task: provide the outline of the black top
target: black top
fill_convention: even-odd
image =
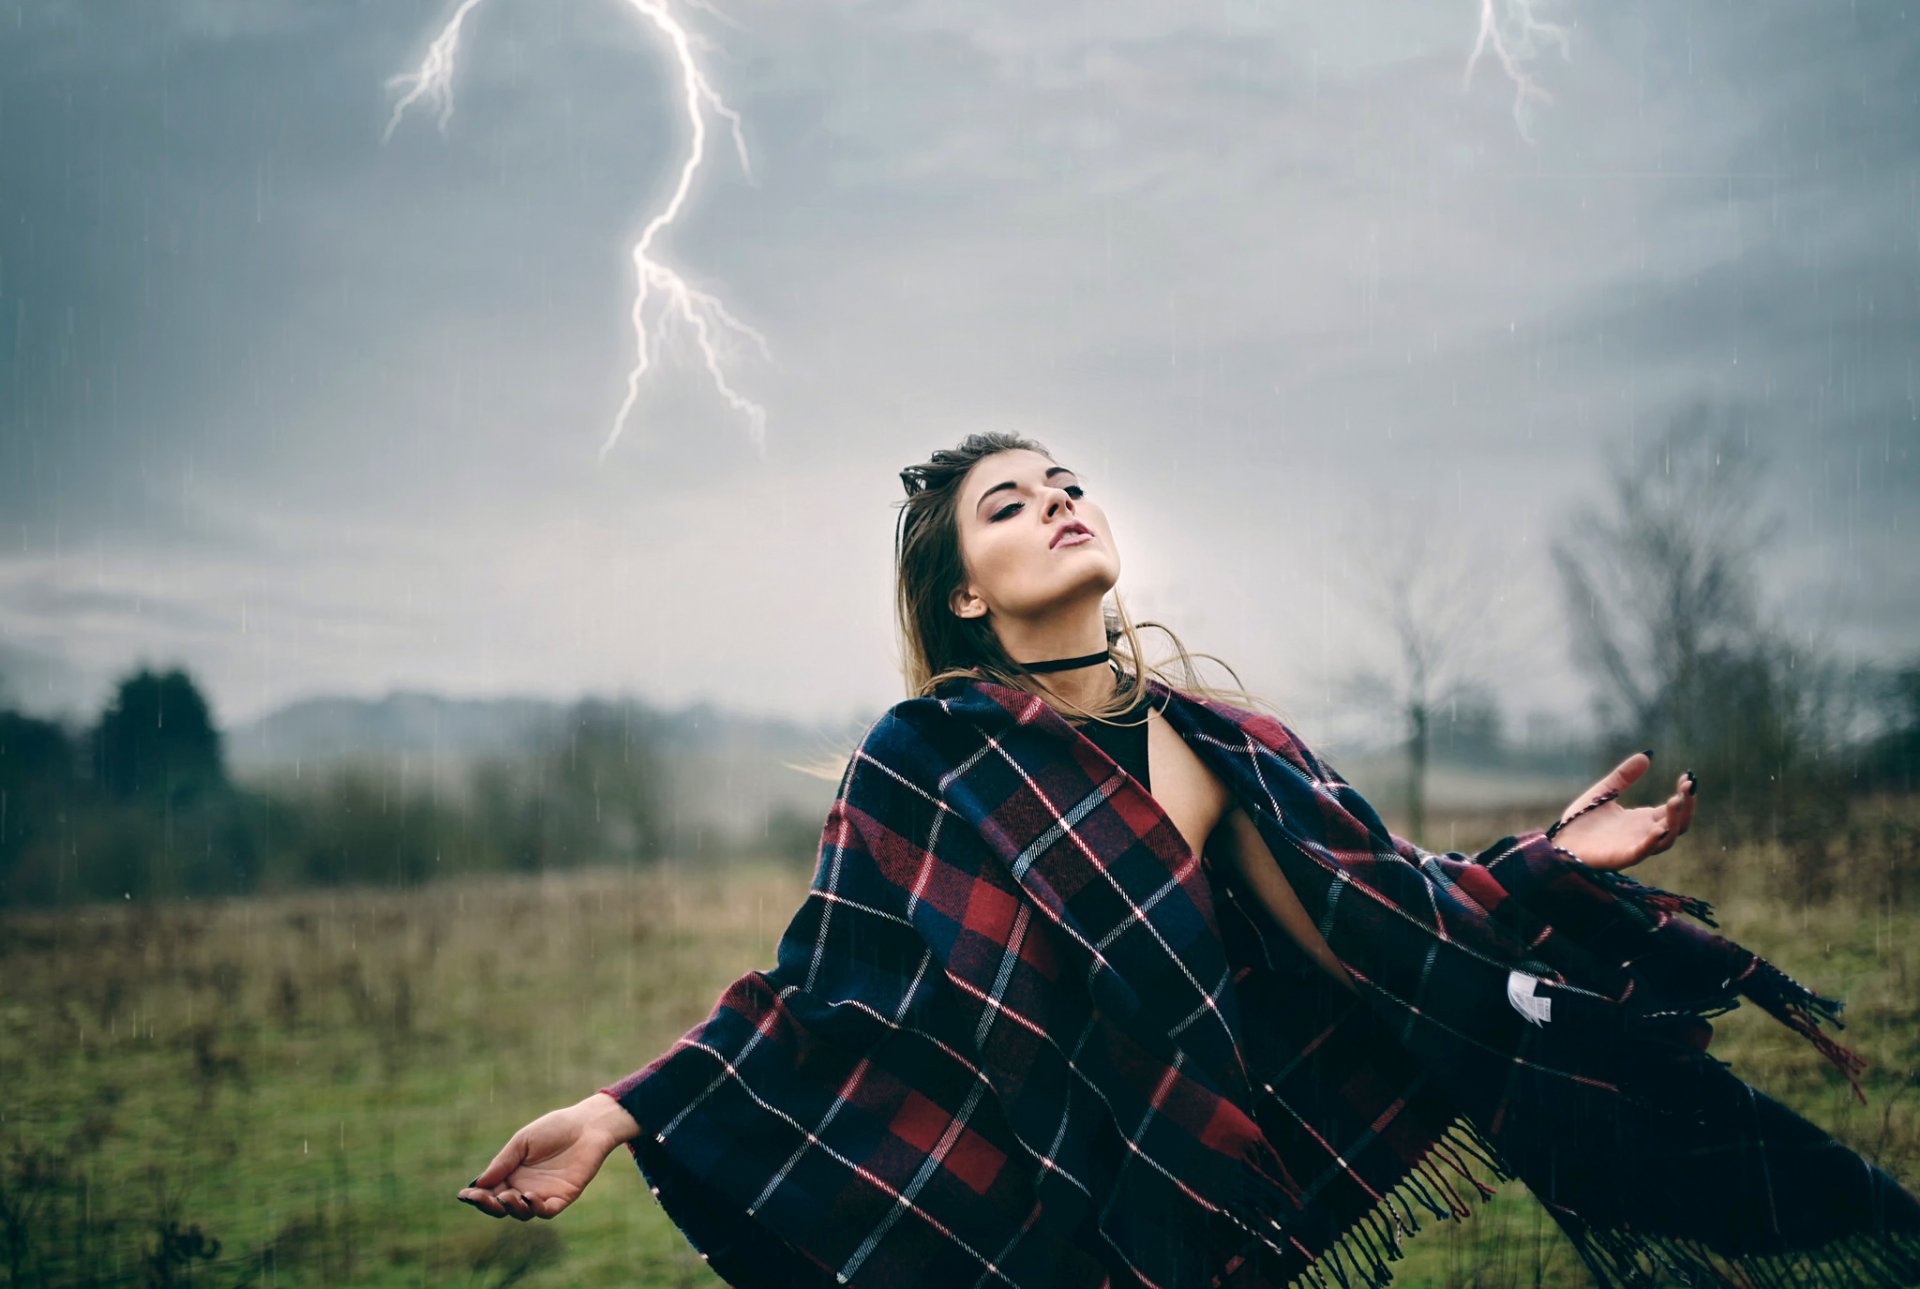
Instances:
[[[1149,707],[1147,690],[1141,685],[1128,709],[1111,720],[1138,723],[1116,725],[1090,719],[1079,719],[1072,721],[1079,731],[1150,791],[1151,787],[1149,767],[1146,713]]]

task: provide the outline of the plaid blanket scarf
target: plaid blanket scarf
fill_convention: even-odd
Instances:
[[[1707,1055],[1708,1018],[1747,998],[1808,1037],[1854,1081],[1861,1063],[1820,1028],[1839,1010],[1743,948],[1675,915],[1709,920],[1706,905],[1583,865],[1538,831],[1505,838],[1478,856],[1429,853],[1389,833],[1371,807],[1278,720],[1148,683],[1164,716],[1244,808],[1359,992],[1323,975],[1230,872],[1193,853],[1153,797],[1055,711],[1029,693],[974,680],[897,704],[871,727],[849,764],[826,822],[811,891],[781,938],[774,967],[740,977],[705,1020],[649,1065],[607,1088],[642,1126],[630,1149],[666,1211],[718,1274],[738,1285],[1204,1286],[1381,1284],[1420,1217],[1461,1218],[1502,1179],[1520,1177],[1570,1237],[1600,1285],[1670,1282],[1743,1285],[1920,1283],[1920,1203],[1889,1176]]]

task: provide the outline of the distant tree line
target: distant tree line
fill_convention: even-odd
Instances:
[[[500,755],[472,766],[462,791],[406,779],[382,767],[344,762],[307,772],[298,785],[252,786],[232,781],[206,698],[186,671],[141,669],[119,681],[96,721],[81,730],[12,710],[0,694],[0,907],[217,896],[340,884],[412,885],[455,873],[527,873],[592,864],[654,861],[664,854],[673,836],[661,736],[644,708],[588,698],[571,706],[557,730],[516,756]],[[769,822],[764,849],[811,861],[820,821],[777,813]]]

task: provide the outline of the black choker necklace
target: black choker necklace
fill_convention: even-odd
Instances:
[[[1025,670],[1031,672],[1050,672],[1085,667],[1106,660],[1110,657],[1110,649],[1103,649],[1099,652],[1078,657],[1018,664]]]

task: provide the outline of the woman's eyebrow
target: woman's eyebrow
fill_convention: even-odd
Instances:
[[[1017,488],[1017,481],[1008,480],[1002,482],[991,487],[984,492],[976,503],[976,511],[992,495],[1003,490]],[[1075,471],[1063,466],[1055,466],[1049,468],[1045,473],[1044,478],[1050,479],[1059,474],[1077,475]]]

